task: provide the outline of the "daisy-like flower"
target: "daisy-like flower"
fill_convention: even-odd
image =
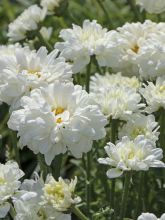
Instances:
[[[19,180],[24,174],[22,170],[20,170],[17,163],[15,162],[9,161],[5,164],[0,164],[0,218],[4,218],[7,214],[10,208],[10,204],[8,203],[8,199],[10,199],[16,192],[20,186],[21,184]]]
[[[102,111],[105,116],[111,117],[115,119],[127,120],[129,116],[133,113],[139,112],[140,108],[145,107],[143,106],[145,105],[140,103],[141,99],[140,95],[133,89],[126,87],[114,85],[110,87],[103,89],[99,89],[99,87],[97,91],[91,93],[92,96],[98,104]]]
[[[54,8],[58,8],[60,6],[60,2],[63,0],[41,0],[41,3],[40,3],[42,7],[48,9],[46,10],[52,12],[56,9]]]
[[[129,119],[125,125],[119,130],[119,139],[120,139],[124,136],[128,136],[131,140],[135,139],[138,135],[143,135],[148,139],[153,140],[151,141],[156,142],[158,139],[159,134],[158,130],[159,128],[158,124],[155,120],[155,119],[154,115],[150,115],[146,116],[141,114],[133,114]]]
[[[150,35],[150,36],[145,42],[142,49],[141,50],[137,57],[137,61],[139,66],[139,71],[141,78],[146,79],[144,80],[150,79],[154,79],[159,76],[163,76],[165,71],[165,65],[164,61],[165,51],[165,32],[159,32],[159,34],[157,34],[155,33]],[[161,24],[157,25],[161,28],[162,25]],[[164,30],[164,28],[161,29]]]
[[[139,4],[142,10],[144,9],[148,12],[151,13],[158,14],[165,11],[165,4],[164,0],[149,0],[151,1],[145,0],[136,0],[136,4],[137,2],[138,6]]]
[[[112,168],[107,171],[107,176],[110,178],[114,178],[118,177],[122,175],[124,171],[129,171],[133,170],[138,171],[145,171],[149,170],[150,167],[161,167],[165,168],[165,164],[159,160],[163,159],[162,149],[158,148],[155,148],[155,144],[151,141],[147,139],[142,135],[138,135],[134,140],[130,140],[127,136],[124,136],[121,141],[120,141],[115,145],[110,142],[109,142],[105,148],[105,150],[108,156],[107,158],[99,158],[98,161],[99,163],[109,165],[116,168]]]
[[[9,37],[9,40],[14,42],[22,40],[26,38],[28,32],[36,30],[39,28],[39,24],[43,21],[46,15],[46,10],[41,9],[40,7],[36,5],[32,5],[27,9],[20,15],[11,23],[9,24],[9,28],[7,36]]]
[[[145,99],[147,103],[146,111],[150,113],[154,112],[160,109],[161,108],[165,108],[165,77],[158,77],[156,81],[156,83],[150,82],[146,82],[149,84],[144,84],[144,88],[141,88],[140,91],[142,95]]]
[[[157,218],[154,214],[150,213],[142,213],[138,218],[137,220],[165,220],[165,213],[163,214],[162,215],[160,218]]]
[[[57,182],[51,175],[48,175],[47,178],[46,182],[43,188],[44,193],[43,196],[43,200],[45,204],[51,204],[55,210],[63,212],[68,210],[71,206],[76,204],[80,202],[82,200],[78,197],[75,197],[74,194],[75,187],[77,183],[77,179],[75,176],[75,179],[70,181],[66,180],[64,180],[60,177]]]
[[[140,82],[137,77],[134,76],[132,77],[121,76],[123,75],[120,73],[113,74],[107,73],[105,75],[101,75],[97,73],[95,75],[91,77],[90,90],[91,92],[95,93],[97,93],[99,89],[100,91],[105,89],[106,87],[107,89],[115,85],[117,86],[121,86],[131,88],[135,90],[135,91],[139,89],[140,85]]]
[[[136,59],[142,48],[145,41],[150,35],[151,33],[155,33],[158,29],[157,24],[148,20],[147,20],[143,23],[138,22],[136,23],[127,23],[123,26],[122,27],[118,27],[116,31],[110,31],[107,36],[107,37],[104,41],[102,47],[102,52],[99,57],[101,67],[102,66],[109,66],[113,68],[116,72],[122,72],[129,75],[139,75],[139,71],[138,64]],[[116,56],[117,58],[117,63],[116,60]]]
[[[71,83],[65,83],[55,82],[57,83],[51,84],[44,88],[32,90],[30,97],[23,97],[21,100],[22,109],[13,112],[8,123],[9,127],[14,130],[17,130],[20,137],[20,143],[23,147],[27,145],[34,153],[41,153],[45,155],[46,163],[50,165],[56,154],[64,153],[68,150],[77,158],[81,157],[83,152],[87,152],[91,150],[93,140],[98,140],[106,136],[104,126],[106,125],[107,121],[97,106],[86,91],[82,90],[81,86],[75,86]]]
[[[73,24],[73,28],[71,29],[65,29],[60,32],[60,36],[64,41],[65,42],[56,43],[55,47],[61,51],[61,56],[63,56],[68,60],[72,62],[73,62],[73,72],[78,72],[82,70],[90,61],[90,56],[95,55],[99,63],[99,55],[102,51],[102,45],[108,34],[107,29],[103,29],[100,24],[99,25],[95,19],[91,22],[88,20],[84,20],[82,28],[79,26]]]
[[[22,191],[20,191],[20,195],[14,198],[13,202],[16,213],[15,220],[33,220],[31,219],[40,220],[71,220],[71,216],[72,215],[63,213],[55,209],[55,208],[52,203],[54,197],[54,201],[56,199],[59,204],[60,204],[62,196],[61,198],[59,194],[60,192],[59,186],[58,184],[51,186],[50,187],[49,193],[50,193],[53,198],[52,199],[51,197],[50,203],[47,203],[44,198],[44,189],[49,186],[44,183],[42,179],[37,179],[35,180],[25,180],[23,184],[22,185]],[[63,190],[62,187],[61,190]]]
[[[72,72],[69,64],[65,63],[65,59],[61,57],[62,58],[56,58],[59,51],[55,50],[48,54],[46,48],[42,47],[37,51],[31,51],[27,48],[20,48],[15,51],[15,56],[11,57],[0,58],[0,65],[2,62],[3,69],[1,73],[0,84],[0,99],[7,104],[12,105],[11,108],[14,109],[19,105],[20,98],[24,95],[29,93],[32,90],[41,86],[43,86],[56,81],[56,80],[65,81],[71,81]]]

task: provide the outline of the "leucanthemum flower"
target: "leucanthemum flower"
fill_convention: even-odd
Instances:
[[[90,91],[94,93],[95,91],[97,94],[98,90],[104,90],[105,88],[109,88],[115,85],[118,86],[122,86],[126,88],[131,88],[135,90],[135,91],[139,89],[140,85],[140,82],[137,77],[133,76],[134,77],[128,77],[124,76],[123,77],[121,73],[111,74],[107,72],[105,75],[101,75],[97,73],[93,76],[91,76]]]
[[[41,9],[40,7],[36,5],[32,5],[27,9],[20,15],[11,23],[10,22],[7,36],[9,37],[9,40],[14,42],[22,40],[26,38],[28,32],[33,31],[38,29],[40,22],[42,22],[44,19],[46,15],[46,10]]]
[[[138,218],[137,220],[165,220],[165,213],[163,214],[162,215],[160,218],[157,218],[154,214],[150,213],[142,213]]]
[[[49,186],[48,185],[43,183],[45,182],[39,177],[35,179],[37,180],[25,180],[22,185],[20,193],[21,194],[13,199],[14,206],[16,213],[15,220],[33,220],[31,219],[40,220],[71,220],[71,216],[70,214],[66,214],[59,211],[52,205],[53,198],[57,200],[55,201],[58,203],[60,208],[61,200],[60,193],[63,189],[64,191],[66,190],[61,187],[60,189],[60,184],[58,184],[58,180],[56,185],[50,185],[49,191],[50,195],[50,198],[52,194],[52,197],[49,204],[47,203],[44,198],[44,189]],[[50,180],[50,176],[46,178]],[[65,196],[68,200],[67,194]],[[72,191],[72,195],[73,197],[73,193]]]
[[[0,65],[4,67],[1,73],[0,84],[0,100],[1,100],[9,105],[13,105],[10,107],[13,109],[18,108],[20,99],[24,95],[29,95],[30,91],[41,86],[43,86],[56,81],[56,80],[65,81],[71,81],[72,72],[69,64],[65,63],[65,59],[61,57],[62,58],[56,58],[58,51],[56,50],[52,51],[49,55],[45,47],[41,47],[38,51],[31,51],[27,48],[21,48],[16,50],[13,57],[9,56],[4,57],[0,58]]]
[[[63,212],[68,210],[71,206],[76,204],[80,202],[82,200],[78,197],[75,197],[74,195],[75,187],[77,183],[77,179],[75,176],[75,179],[70,181],[68,180],[64,180],[60,177],[57,182],[51,175],[48,175],[46,181],[46,182],[43,188],[43,195],[42,200],[43,198],[43,204],[48,204],[52,206],[55,210]]]
[[[90,97],[88,93],[79,86],[75,86],[71,83],[66,83],[55,82],[57,83],[51,84],[44,88],[32,90],[30,97],[23,97],[21,100],[22,109],[13,112],[7,125],[12,129],[18,131],[18,136],[20,136],[20,144],[23,146],[27,146],[36,154],[40,152],[45,155],[46,163],[50,165],[56,154],[65,153],[68,149],[75,157],[80,158],[83,152],[85,153],[91,150],[93,140],[98,140],[106,136],[104,126],[106,125],[107,121],[101,112],[98,107]]]
[[[109,165],[116,168],[112,168],[107,171],[107,176],[110,178],[114,178],[118,177],[122,175],[124,171],[129,171],[133,170],[138,171],[145,171],[149,170],[150,167],[161,167],[165,168],[165,164],[159,160],[163,159],[162,149],[158,148],[155,148],[155,144],[151,141],[147,139],[142,135],[138,135],[134,140],[130,140],[127,136],[124,136],[121,141],[120,141],[115,145],[110,142],[109,142],[105,148],[105,150],[108,156],[107,158],[99,158],[98,161],[99,163]]]
[[[152,80],[159,76],[163,76],[165,71],[165,65],[164,61],[165,51],[165,32],[163,32],[164,28],[164,26],[161,31],[163,31],[162,32],[151,34],[149,38],[145,41],[143,47],[142,47],[140,52],[137,57],[137,62],[139,66],[139,70],[140,76],[142,79],[149,80],[147,79]],[[161,28],[161,22],[158,26]]]
[[[116,119],[127,120],[129,116],[133,113],[136,113],[140,111],[140,107],[141,109],[145,105],[140,103],[141,99],[140,95],[133,89],[127,87],[115,85],[112,85],[111,87],[103,89],[98,89],[101,87],[98,87],[97,92],[95,89],[95,92],[91,92],[92,97],[93,97],[98,104],[104,115],[108,117],[113,117],[111,118]]]
[[[52,12],[56,9],[54,8],[58,8],[60,6],[60,2],[63,0],[41,0],[41,3],[40,3],[42,7],[48,9],[46,10]]]
[[[137,57],[143,47],[145,40],[149,37],[151,33],[154,33],[158,31],[158,29],[157,24],[148,20],[147,20],[143,23],[138,22],[136,23],[127,23],[122,26],[123,27],[118,27],[117,30],[113,30],[108,33],[107,37],[104,41],[102,47],[102,52],[99,57],[101,67],[102,66],[110,66],[114,70],[117,72],[121,72],[128,75],[139,75],[139,70],[137,61]],[[117,58],[117,63],[116,60],[116,56]]]
[[[95,19],[91,23],[89,20],[85,20],[82,27],[73,24],[73,28],[71,29],[65,29],[60,32],[60,37],[65,41],[56,43],[55,47],[61,51],[61,56],[63,56],[68,60],[72,62],[73,62],[73,72],[78,72],[82,70],[90,61],[90,56],[95,55],[99,63],[99,55],[101,54],[102,50],[102,45],[108,34],[107,29],[103,29],[100,24],[99,25]]]
[[[155,119],[154,115],[150,115],[146,116],[142,114],[133,114],[123,126],[119,131],[119,139],[120,139],[124,136],[128,136],[131,140],[135,139],[138,135],[143,135],[148,139],[152,140],[155,143],[158,139],[159,134],[158,130],[159,128],[158,124],[155,120]]]
[[[19,180],[24,174],[22,170],[20,170],[17,163],[12,161],[9,161],[5,164],[0,164],[0,218],[4,218],[7,214],[10,208],[10,204],[8,203],[8,199],[10,199],[16,192],[19,188],[21,184],[21,183]]]
[[[144,88],[141,88],[140,91],[142,95],[145,99],[147,103],[146,111],[150,113],[154,112],[160,109],[161,108],[165,108],[165,77],[159,77],[156,79],[156,83],[151,82],[147,82],[147,84],[144,84]]]
[[[136,4],[137,2],[138,6],[139,4],[142,10],[145,9],[147,12],[152,13],[158,14],[164,11],[165,11],[165,4],[164,0],[149,0],[151,1],[145,0],[136,0]]]

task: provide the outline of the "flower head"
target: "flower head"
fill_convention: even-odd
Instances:
[[[10,208],[10,206],[8,202],[7,202],[14,194],[17,191],[21,184],[19,180],[24,174],[22,170],[20,170],[17,163],[12,161],[9,161],[5,164],[0,164],[0,218],[4,218],[9,210]]]
[[[106,153],[108,154],[108,158],[99,158],[98,161],[100,163],[109,165],[116,168],[109,169],[107,172],[107,176],[110,178],[114,178],[119,176],[123,174],[124,171],[130,171],[132,170],[139,171],[141,170],[146,171],[151,167],[165,167],[164,163],[160,161],[163,158],[162,149],[158,148],[155,148],[155,144],[151,141],[147,139],[142,135],[139,135],[132,141],[126,136],[122,138],[122,140],[117,143],[116,146],[110,142],[109,142],[105,148]]]
[[[8,36],[10,40],[14,42],[22,40],[26,38],[28,32],[30,31],[37,30],[41,21],[43,21],[46,15],[46,11],[42,9],[38,6],[36,5],[32,5],[27,9],[20,15],[11,23],[9,25]]]
[[[16,49],[14,55],[0,58],[0,65],[2,62],[3,69],[1,74],[0,85],[0,99],[4,102],[10,105],[14,108],[19,105],[20,98],[24,95],[29,94],[29,92],[35,88],[39,88],[40,87],[56,81],[56,80],[65,81],[71,81],[71,77],[72,73],[70,64],[65,63],[65,58],[56,58],[58,52],[56,49],[49,54],[48,55],[45,47],[41,47],[38,51],[31,51],[27,48],[20,48]]]
[[[41,0],[41,3],[40,3],[42,7],[47,9],[48,11],[53,12],[56,7],[57,9],[60,5],[61,0]]]
[[[83,152],[87,152],[91,149],[93,140],[97,140],[103,138],[105,135],[105,131],[104,127],[107,123],[106,119],[90,97],[80,86],[75,86],[71,83],[65,83],[55,82],[57,83],[51,84],[44,88],[32,90],[30,97],[23,97],[21,101],[22,109],[13,112],[9,121],[8,124],[11,129],[18,131],[18,136],[20,136],[20,144],[23,146],[28,146],[35,154],[40,152],[45,155],[46,163],[49,165],[57,154],[64,153],[68,150],[76,157],[81,157]]]
[[[150,213],[142,213],[138,218],[137,220],[165,220],[165,213],[159,218],[157,218],[154,214]]]
[[[147,86],[147,84],[144,84],[144,88],[141,88],[140,91],[142,95],[145,99],[147,103],[146,111],[150,113],[154,112],[160,109],[161,108],[165,108],[165,77],[159,77],[156,79],[156,83],[150,82],[149,81]]]
[[[91,22],[88,20],[84,20],[82,28],[79,26],[73,24],[73,28],[71,29],[65,29],[60,32],[60,37],[65,41],[60,43],[56,43],[55,47],[61,51],[61,56],[63,56],[68,60],[73,62],[73,72],[78,72],[82,70],[90,61],[90,56],[95,55],[96,55],[96,60],[101,51],[101,49],[103,41],[104,41],[108,34],[107,29],[103,29],[97,22],[98,21],[94,20]]]

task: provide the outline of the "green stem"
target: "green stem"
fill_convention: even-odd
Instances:
[[[14,131],[10,131],[11,140],[12,144],[13,153],[13,157],[17,162],[20,166],[20,157],[19,150],[17,146],[17,133]]]
[[[60,172],[62,163],[62,156],[64,155],[60,154],[58,156],[57,154],[51,165],[52,173],[53,176],[57,181],[60,176]]]
[[[91,65],[92,61],[91,60],[87,67],[86,81],[86,90],[89,94],[90,88],[90,79]],[[91,59],[92,59],[92,58],[91,57]]]
[[[41,174],[42,172],[43,178],[45,180],[48,173],[51,173],[51,169],[45,162],[44,156],[40,153],[38,155],[37,153],[37,158],[39,163]]]
[[[119,220],[123,220],[123,219],[125,216],[126,209],[127,205],[127,201],[129,192],[129,189],[131,177],[131,172],[127,171],[125,174],[125,179],[123,192],[121,206],[120,212],[120,216]]]
[[[138,20],[139,22],[140,18],[139,15],[140,15],[133,1],[134,0],[127,0],[127,2],[130,6],[131,10],[133,11],[135,16],[135,20]]]
[[[49,52],[50,52],[54,49],[53,48],[48,41],[43,38],[42,34],[38,31],[37,34],[37,36],[39,40],[42,45],[45,45]]]
[[[165,111],[163,108],[161,109],[160,110],[159,122],[160,128],[160,147],[164,149],[165,149]]]
[[[10,203],[10,208],[9,213],[12,218],[12,219],[16,219],[15,218],[16,213],[12,205]]]
[[[84,220],[90,220],[80,211],[81,210],[76,207],[72,207],[71,210],[79,219]]]
[[[135,214],[135,218],[133,219],[137,219],[137,218],[141,212],[140,213],[142,205],[143,200],[142,202],[143,198],[143,192],[144,178],[144,173],[142,172],[141,171],[139,175],[140,179],[139,177],[138,193],[138,198]]]
[[[0,133],[3,129],[5,125],[6,127],[7,122],[9,118],[9,113],[7,113],[2,121],[0,125]]]

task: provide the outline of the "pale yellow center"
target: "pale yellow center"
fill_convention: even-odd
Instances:
[[[63,188],[62,184],[61,184],[57,182],[53,182],[55,183],[47,184],[45,186],[45,192],[48,197],[49,195],[52,201],[52,197],[53,197],[55,201],[63,200],[64,199],[64,195]]]
[[[36,75],[39,79],[41,76],[40,69],[29,69],[27,70],[29,74]]]
[[[132,138],[135,138],[139,135],[145,135],[146,131],[146,129],[141,127],[136,127],[138,128],[133,129],[131,134]]]
[[[165,85],[161,85],[163,86],[160,86],[159,90],[161,94],[162,93],[165,92]]]
[[[6,180],[2,177],[0,177],[0,185],[4,185],[6,182]]]
[[[136,44],[135,46],[131,48],[132,51],[136,53],[138,53],[139,50],[139,46]]]
[[[65,110],[65,109],[61,107],[58,107],[53,110],[53,111],[55,115],[56,116],[63,113]],[[56,119],[56,123],[62,123],[63,121],[61,117],[60,117]]]

